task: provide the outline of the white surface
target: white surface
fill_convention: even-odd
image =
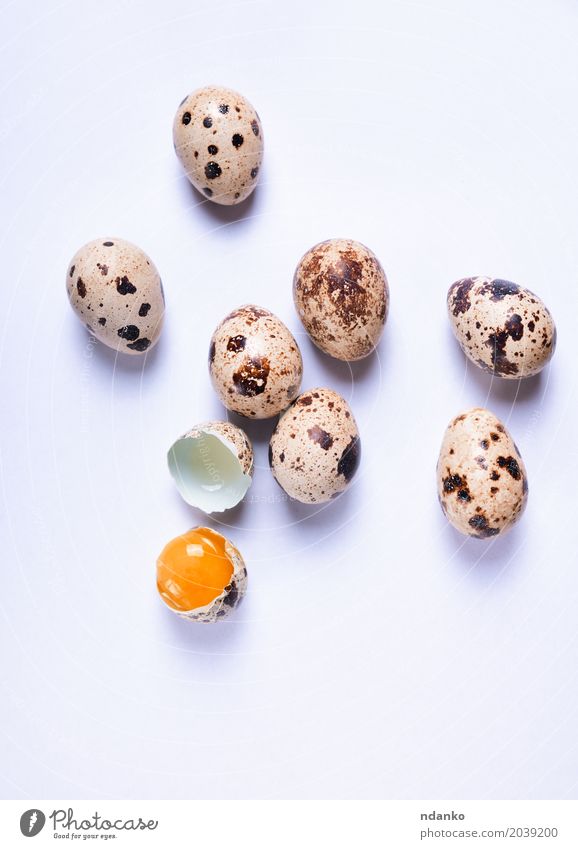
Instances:
[[[314,3],[45,2],[6,3],[1,14],[1,429],[2,535],[0,789],[8,797],[393,797],[573,797],[578,789],[576,331],[578,248],[578,7],[569,0]],[[273,423],[251,424],[258,471],[245,503],[219,525],[245,553],[251,588],[234,621],[210,627],[178,621],[156,597],[155,558],[168,539],[204,519],[180,500],[165,465],[167,447],[188,426],[223,413],[210,387],[206,363],[209,336],[224,313],[247,301],[270,307],[297,333],[305,359],[303,388],[327,384],[348,396],[364,439],[362,468],[348,496],[320,510],[286,502],[267,470],[267,442]],[[313,242],[339,235],[361,239],[379,255],[390,279],[391,314],[378,355],[350,369],[317,353],[302,333],[292,304],[291,280],[296,261]],[[434,470],[443,430],[453,414],[477,404],[489,406],[508,424],[522,452],[530,477],[530,504],[520,525],[502,540],[464,542],[445,522],[436,500]],[[67,304],[63,276],[77,246],[99,235],[122,235],[150,252],[163,275],[169,312],[161,344],[147,359],[119,359],[91,341]],[[559,346],[551,366],[535,381],[494,382],[467,364],[448,330],[444,294],[453,280],[472,273],[496,275],[525,284],[543,296],[558,322]],[[261,186],[242,210],[213,208],[190,188],[172,151],[171,122],[178,103],[189,90],[211,81],[237,88],[256,105],[265,127],[266,155]]]

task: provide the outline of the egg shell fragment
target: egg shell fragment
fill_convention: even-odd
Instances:
[[[216,596],[212,601],[189,610],[176,609],[167,599],[159,587],[159,593],[164,604],[174,613],[182,618],[192,621],[203,623],[214,623],[228,617],[236,608],[246,594],[248,578],[247,570],[243,559],[237,548],[225,537],[213,529],[203,528],[193,528],[192,532],[196,531],[205,532],[217,538],[224,544],[224,551],[232,566],[232,572],[227,584]],[[166,553],[171,545],[180,538],[176,538],[166,545],[157,561],[157,581],[164,564]],[[183,577],[175,575],[174,580],[178,582]],[[190,532],[182,536],[185,540]]]
[[[165,305],[161,279],[159,273],[149,256],[136,245],[117,237],[105,237],[89,242],[79,249],[70,262],[66,277],[66,286],[70,304],[78,317],[98,340],[112,349],[133,355],[144,353],[155,345],[159,338],[163,323]]]
[[[270,441],[269,452],[269,461],[274,477],[287,495],[304,503],[323,503],[335,498],[349,486],[358,468],[361,454],[361,444],[357,425],[348,403],[337,393],[330,389],[314,388],[300,395],[280,419]]]
[[[234,205],[246,199],[256,187],[262,162],[264,145],[262,128],[259,116],[253,106],[239,93],[230,89],[217,86],[210,86],[191,92],[179,105],[173,124],[173,140],[176,153],[194,187],[215,204]]]
[[[460,533],[479,539],[494,537],[507,531],[521,517],[527,502],[528,488],[527,473],[518,449],[506,428],[491,411],[481,408],[473,408],[459,415],[451,421],[444,435],[437,466],[437,479],[438,497],[445,516]]]
[[[375,254],[361,243],[348,239],[332,239],[317,244],[302,257],[294,274],[293,287],[294,302],[301,321],[312,340],[322,351],[340,360],[351,361],[366,357],[374,350],[381,336],[387,317],[389,306],[389,288],[385,273]]]
[[[254,305],[245,305],[229,314],[220,324],[211,338],[209,353],[209,370],[213,387],[226,408],[243,416],[259,419],[272,417],[285,410],[298,394],[301,382],[303,365],[300,351],[296,341],[286,326],[270,311]]]
[[[197,425],[182,436],[169,448],[168,457],[169,470],[180,494],[187,503],[208,513],[224,511],[237,505],[244,497],[252,482],[253,462],[253,450],[250,440],[242,429],[228,422],[214,421]]]
[[[550,312],[538,296],[529,290],[508,281],[489,277],[472,277],[459,280],[450,287],[447,299],[448,313],[453,332],[463,351],[470,360],[488,373],[508,379],[519,379],[537,374],[548,363],[554,352],[556,341],[556,328]]]

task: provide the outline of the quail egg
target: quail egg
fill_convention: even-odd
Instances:
[[[528,490],[527,474],[517,446],[503,424],[492,412],[481,408],[473,408],[459,415],[451,421],[444,435],[437,466],[437,480],[438,496],[443,512],[454,527],[461,533],[475,538],[482,539],[502,534],[518,520],[526,506]]]
[[[285,492],[292,498],[304,503],[322,503],[334,498],[347,488],[356,473],[360,461],[361,445],[357,426],[352,412],[347,402],[337,393],[329,389],[316,388],[301,394],[281,417],[271,438],[269,449],[269,461],[274,477]]]
[[[534,293],[511,282],[489,277],[473,277],[459,280],[450,287],[447,298],[448,313],[453,332],[463,351],[470,360],[488,373],[509,379],[517,379],[535,375],[547,364],[554,352],[556,340],[556,329],[551,315],[544,303]]]
[[[324,352],[338,359],[347,361],[363,359],[374,350],[382,334],[389,307],[389,290],[386,276],[379,261],[372,251],[360,243],[349,239],[332,239],[313,246],[301,259],[294,274],[293,291],[295,306],[305,328],[314,343]]]
[[[234,545],[221,534],[207,527],[196,527],[170,541],[163,549],[157,561],[157,588],[162,600],[172,611],[189,620],[209,623],[215,622],[232,612],[245,594],[247,583],[247,571],[242,557]]]
[[[213,386],[222,402],[228,409],[246,417],[261,419],[275,416],[285,409],[298,394],[302,377],[302,357],[296,341],[286,326],[270,311],[254,305],[245,305],[229,314],[216,329],[211,339],[209,353],[209,370]]]
[[[169,470],[180,494],[187,503],[208,513],[219,512],[234,507],[242,500],[251,484],[253,467],[253,450],[249,439],[242,429],[228,422],[215,421],[197,425],[186,433],[173,444],[168,453]]]
[[[70,262],[66,277],[67,293],[74,312],[96,338],[109,347],[128,354],[140,354],[150,349],[158,340],[162,328],[165,306],[161,278],[151,259],[136,245],[117,237],[105,237],[91,241],[80,248]]]
[[[176,153],[183,166],[190,181],[205,197],[218,204],[231,205],[239,203],[247,198],[256,186],[263,156],[263,133],[259,116],[251,104],[239,93],[223,87],[210,86],[194,91],[183,100],[179,106],[173,124],[173,140]]]

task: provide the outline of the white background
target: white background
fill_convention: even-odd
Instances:
[[[0,13],[1,385],[1,792],[5,797],[97,798],[572,798],[578,789],[576,328],[578,260],[578,6],[570,0],[285,2],[39,2],[5,3]],[[180,621],[161,605],[155,589],[155,559],[167,540],[206,519],[181,501],[166,470],[165,453],[173,439],[197,421],[224,415],[209,383],[205,358],[212,329],[227,312],[246,301],[273,309],[297,335],[305,360],[303,388],[328,384],[349,398],[363,435],[363,465],[348,495],[322,509],[289,503],[271,478],[265,457],[273,422],[250,423],[258,470],[245,503],[214,524],[240,547],[250,571],[250,591],[233,620],[209,627]],[[317,353],[301,330],[290,296],[293,270],[301,254],[316,242],[335,235],[361,239],[377,253],[389,276],[392,310],[378,354],[352,368]],[[531,500],[520,524],[502,540],[464,540],[446,524],[436,500],[435,465],[443,430],[451,417],[472,405],[488,405],[510,428],[528,467]],[[147,358],[124,359],[93,343],[66,303],[65,274],[70,257],[89,238],[122,235],[145,248],[160,268],[167,296],[167,320],[160,344]],[[540,293],[557,321],[560,342],[552,363],[536,380],[494,381],[466,363],[448,328],[444,295],[455,278],[477,274],[500,275]],[[251,200],[238,209],[212,207],[188,185],[172,149],[171,124],[177,105],[188,91],[210,82],[235,87],[253,101],[264,123],[266,154],[261,183]]]

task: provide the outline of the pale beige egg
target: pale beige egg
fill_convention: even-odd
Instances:
[[[213,386],[225,407],[243,416],[259,419],[272,417],[283,411],[297,396],[301,384],[303,364],[301,354],[296,341],[286,326],[268,310],[254,305],[245,305],[230,313],[218,326],[211,339],[209,353],[209,370]]]
[[[149,350],[158,340],[162,328],[165,308],[164,295],[160,275],[150,257],[136,245],[117,237],[103,237],[89,242],[79,249],[70,262],[66,276],[67,293],[72,307],[78,317],[96,337],[107,346],[127,354],[140,354]]]
[[[521,516],[526,506],[528,491],[527,473],[518,448],[506,428],[491,411],[481,408],[473,408],[455,417],[448,426],[444,435],[437,466],[437,482],[438,496],[443,512],[451,523],[460,533],[479,539],[494,537],[507,531]]]
[[[271,438],[269,450],[269,461],[274,477],[287,495],[304,503],[323,503],[336,497],[349,486],[358,468],[361,455],[361,443],[356,422],[348,403],[337,393],[327,388],[315,388],[301,394],[281,417]]]
[[[217,86],[209,86],[194,91],[183,100],[179,106],[173,122],[173,140],[176,153],[190,181],[206,198],[218,204],[231,205],[239,203],[246,199],[256,187],[262,162],[264,145],[262,128],[259,116],[253,106],[239,93],[230,89]]]

